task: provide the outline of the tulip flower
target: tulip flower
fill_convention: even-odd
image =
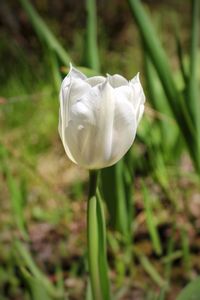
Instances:
[[[138,75],[129,81],[120,75],[95,76],[88,78],[83,74],[71,65],[70,72],[64,79],[61,86],[60,95],[59,133],[65,149],[66,153],[71,161],[85,168],[92,170],[99,169],[113,165],[122,158],[131,146],[135,138],[137,128],[144,111],[145,96]]]
[[[93,299],[98,300],[110,300],[111,298],[107,261],[105,222],[103,203],[101,199],[101,194],[98,188],[98,169],[110,166],[114,164],[124,156],[131,146],[135,138],[137,128],[144,111],[145,96],[137,74],[130,82],[120,75],[95,76],[88,78],[71,65],[69,74],[64,79],[61,86],[60,99],[59,133],[65,149],[66,153],[71,161],[85,168],[89,169],[90,180],[87,207],[88,264],[92,295]]]

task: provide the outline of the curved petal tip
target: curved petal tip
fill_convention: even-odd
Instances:
[[[72,77],[81,79],[85,80],[87,78],[83,73],[73,66],[71,62],[70,61],[69,67],[70,65],[70,69],[69,72],[67,76],[71,76]]]
[[[139,82],[140,84],[140,72],[139,72],[131,79],[131,83],[135,83]]]

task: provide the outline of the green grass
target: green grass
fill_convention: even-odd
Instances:
[[[2,233],[0,239],[0,299],[40,300],[57,298],[57,291],[61,299],[83,299],[87,280],[85,210],[85,203],[87,191],[87,173],[71,163],[67,159],[58,136],[58,90],[61,78],[60,65],[66,57],[66,52],[48,32],[46,39],[40,37],[41,45],[38,41],[36,53],[15,45],[11,46],[11,40],[4,34],[0,48],[0,56],[3,63],[0,72],[0,97],[4,99],[0,105],[0,200],[1,204],[0,221],[0,229]],[[137,137],[133,147],[124,160],[109,175],[109,170],[104,175],[103,189],[107,199],[108,254],[112,287],[114,293],[120,300],[129,299],[135,292],[141,294],[141,300],[154,299],[163,300],[175,295],[199,268],[199,260],[194,250],[198,245],[197,217],[195,213],[199,208],[195,198],[199,191],[198,175],[193,168],[177,125],[161,83],[149,56],[144,56],[144,73],[141,67],[142,82],[145,86],[147,104],[152,110],[146,110],[145,116],[140,125]],[[133,77],[142,61],[142,52],[132,39],[132,31],[136,35],[136,28],[131,24],[125,33],[130,41],[119,47],[116,51],[107,49],[108,38],[101,27],[100,32],[103,41],[98,48],[103,72],[116,72]],[[84,42],[78,33],[74,43],[68,50],[72,57],[82,57],[77,49],[84,49]],[[173,79],[179,91],[185,84],[178,70]],[[42,34],[50,30],[42,23]],[[5,60],[5,52],[10,53],[10,61]],[[117,188],[111,188],[111,178]],[[17,63],[13,69],[13,61],[17,57]]]

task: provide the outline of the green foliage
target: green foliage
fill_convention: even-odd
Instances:
[[[176,299],[177,300],[197,300],[199,299],[200,289],[200,278],[198,277],[186,286],[180,293]]]
[[[101,189],[108,212],[108,226],[109,264],[111,269],[113,289],[119,300],[126,294],[132,284],[127,278],[134,281],[134,290],[137,286],[136,277],[145,291],[145,299],[166,300],[174,279],[173,269],[176,262],[188,279],[193,261],[190,245],[190,237],[184,226],[176,226],[179,221],[178,210],[182,204],[181,197],[187,197],[183,194],[179,198],[174,187],[178,188],[178,166],[185,151],[185,143],[198,173],[200,169],[200,112],[198,94],[198,59],[199,1],[192,0],[191,47],[187,64],[178,32],[175,36],[180,69],[173,71],[169,64],[169,59],[158,38],[151,21],[139,0],[129,0],[130,7],[138,25],[142,37],[147,101],[153,116],[147,116],[142,122],[136,142],[124,159],[114,166],[103,170],[101,176]],[[0,174],[2,181],[2,202],[9,202],[12,210],[5,213],[12,215],[7,225],[0,225],[3,233],[0,242],[0,260],[3,264],[0,269],[0,299],[7,300],[15,297],[36,300],[67,299],[68,291],[63,280],[75,276],[80,276],[82,283],[85,270],[79,257],[67,258],[56,275],[56,284],[39,268],[29,247],[18,241],[12,250],[12,243],[4,240],[4,226],[11,232],[16,226],[17,235],[31,243],[27,228],[34,223],[47,223],[56,227],[60,225],[62,243],[62,256],[68,256],[66,249],[69,236],[76,236],[77,232],[73,232],[75,224],[68,224],[71,206],[75,206],[75,215],[85,195],[85,185],[78,180],[67,186],[73,196],[69,203],[67,198],[60,202],[60,189],[67,190],[59,185],[54,187],[54,173],[51,179],[51,184],[47,184],[37,169],[40,155],[44,161],[49,149],[57,143],[57,129],[58,95],[61,79],[60,65],[66,66],[72,60],[70,56],[33,6],[29,0],[19,0],[42,45],[43,54],[37,67],[27,59],[27,53],[13,42],[14,51],[18,61],[16,70],[5,70],[2,57],[1,79],[1,96],[5,97],[5,104],[0,104],[1,137],[0,154]],[[100,72],[99,49],[103,45],[97,46],[97,22],[97,10],[95,1],[89,0],[86,3],[86,37],[84,41],[80,36],[81,48],[85,49],[83,65],[87,67],[80,67],[81,71],[90,77]],[[99,192],[96,200],[93,235],[99,245],[98,264],[100,274],[106,274],[108,267],[105,258],[107,241],[105,231],[102,199]],[[136,67],[135,56],[139,56],[140,50],[135,51],[127,45],[127,50],[123,55],[112,50],[107,56],[108,49],[100,49],[104,56],[101,64],[106,68],[109,60],[109,68],[121,73],[120,69],[131,74]],[[144,245],[137,249],[138,241],[133,241],[133,237],[141,227],[145,227],[146,232],[150,237],[149,243],[158,257],[154,258],[151,252],[149,257]],[[176,300],[191,299],[198,299],[200,280],[196,279],[182,291]],[[166,222],[165,212],[170,220],[170,235],[164,242],[159,222]],[[100,275],[103,299],[109,299],[110,294],[107,276]],[[5,52],[11,43],[6,35],[1,41],[0,52]],[[46,191],[37,197],[38,189],[29,191],[31,185],[38,181],[39,189]],[[154,196],[156,188],[161,188],[161,198],[155,205]],[[44,207],[31,202],[28,197],[48,202]],[[92,300],[90,282],[89,281],[86,299]],[[58,199],[57,208],[51,208],[52,199]],[[134,201],[140,195],[139,202],[143,201],[144,208]],[[142,176],[143,186],[138,185],[138,180]],[[10,251],[14,252],[16,259],[11,258]],[[62,70],[65,75],[68,71],[68,66]],[[148,182],[149,178],[154,182],[153,187]],[[180,213],[187,216],[186,209]],[[180,237],[177,244],[177,232]],[[19,294],[23,286],[23,295]],[[62,231],[67,231],[66,238]],[[61,175],[55,172],[55,177]],[[73,52],[70,45],[69,51]],[[56,145],[56,151],[60,151]]]
[[[103,299],[107,300],[111,299],[110,292],[110,288],[108,276],[108,272],[107,253],[107,249],[106,232],[105,219],[103,202],[99,191],[97,191],[97,217],[99,232],[99,269],[101,276],[101,283],[103,295]]]
[[[30,291],[31,300],[50,300],[52,299],[44,288],[41,282],[29,274],[26,270],[22,269],[21,271],[25,280],[26,284],[27,283],[29,291]]]
[[[152,206],[152,198],[149,194],[149,192],[146,187],[144,183],[143,184],[143,193],[144,205],[145,209],[146,221],[148,225],[149,232],[152,242],[153,247],[155,251],[158,255],[161,255],[162,251],[162,248],[161,243],[155,222]]]
[[[97,171],[90,171],[90,182],[88,199],[87,218],[87,228],[88,250],[88,259],[89,267],[90,281],[92,293],[94,299],[103,300],[110,300],[110,289],[108,275],[108,271],[106,247],[106,235],[105,220],[103,203],[101,197],[97,184],[98,180],[98,175]]]
[[[105,169],[101,171],[102,185],[103,196],[106,201],[109,210],[110,216],[110,220],[113,228],[119,230],[123,235],[126,240],[130,231],[129,225],[129,221],[131,217],[131,212],[126,205],[126,204],[129,199],[126,198],[125,189],[124,179],[123,175],[124,163],[122,159],[121,161],[114,166]],[[111,189],[111,187],[112,186],[115,188]]]
[[[11,173],[8,164],[8,155],[6,149],[2,146],[4,145],[0,145],[0,159],[2,171],[6,174],[5,175],[8,187],[10,194],[10,196],[15,224],[18,228],[24,239],[28,239],[28,235],[26,229],[25,219],[24,214],[24,210],[26,202],[26,198],[24,200],[23,189],[14,178]]]
[[[98,52],[97,37],[97,23],[96,4],[96,0],[87,0],[86,3],[87,20],[86,31],[85,55],[85,61],[86,65],[92,69],[96,70],[98,73],[100,70],[100,65]]]
[[[144,45],[144,49],[150,58],[156,70],[166,95],[169,104],[184,139],[191,157],[198,172],[200,171],[200,159],[199,136],[199,118],[196,114],[200,111],[196,106],[197,100],[195,92],[193,95],[193,87],[191,87],[191,82],[196,92],[197,88],[197,80],[196,76],[190,76],[184,89],[192,91],[190,95],[190,99],[188,102],[188,95],[179,90],[172,74],[173,73],[169,65],[167,56],[156,33],[152,23],[144,8],[139,0],[128,0],[130,8],[138,26],[142,39]],[[197,44],[198,13],[193,13],[193,20],[191,32],[192,41],[192,46],[190,62],[192,71],[196,74],[195,67],[193,71],[194,62],[194,58],[196,62]],[[195,106],[196,115],[194,116],[192,112],[191,103]],[[198,6],[198,0],[193,2],[194,5]]]
[[[136,250],[136,254],[140,262],[144,269],[156,284],[161,288],[166,287],[167,283],[158,272],[155,267],[154,267],[150,261],[146,256],[142,254],[137,251]]]
[[[51,300],[49,299],[55,300],[53,299],[63,300],[63,296],[61,291],[52,284],[36,265],[30,253],[26,247],[20,242],[16,240],[15,246],[19,256],[17,259],[19,260],[19,266],[21,270],[22,274],[26,281],[30,290],[30,293],[33,300],[40,299]],[[26,270],[29,269],[30,273]]]

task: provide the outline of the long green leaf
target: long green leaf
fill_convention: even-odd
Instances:
[[[130,7],[132,13],[135,19],[140,31],[143,42],[145,46],[145,49],[148,53],[152,61],[159,76],[161,81],[172,111],[173,112],[180,129],[184,138],[190,154],[196,168],[200,173],[199,155],[198,157],[196,149],[197,147],[197,141],[195,125],[195,121],[191,117],[191,115],[188,110],[188,106],[182,94],[179,92],[172,76],[173,73],[169,65],[168,61],[167,56],[157,36],[151,21],[144,9],[140,1],[141,0],[128,0]]]
[[[96,4],[96,0],[86,0],[87,23],[86,30],[86,35],[85,54],[85,62],[87,66],[97,71],[98,73],[100,70],[100,66],[98,50],[97,39],[97,19]]]
[[[37,266],[34,261],[30,253],[23,243],[19,242],[21,241],[16,241],[15,244],[16,249],[18,254],[19,254],[20,260],[20,267],[24,266],[24,267],[28,268],[33,277],[42,284],[49,294],[52,297],[56,299],[61,299],[62,297],[60,290],[55,287],[42,272]]]
[[[166,118],[161,118],[156,120],[157,126],[160,133],[160,139],[159,141],[160,147],[163,151],[163,155],[168,156],[171,154],[174,159],[174,146],[178,138],[179,133],[178,130],[177,125],[174,119],[172,119],[170,110],[169,105],[166,98],[154,67],[149,56],[146,50],[144,53],[145,71],[147,87],[147,91],[149,95],[149,99],[154,109],[160,113],[163,113]],[[162,137],[165,136],[165,139]]]
[[[177,300],[199,300],[200,296],[200,277],[197,278],[186,286],[180,293],[176,299]]]
[[[190,46],[191,44],[190,53],[190,70],[189,74],[190,74],[187,88],[186,97],[188,97],[188,105],[190,109],[192,117],[194,120],[197,133],[196,137],[197,141],[196,153],[198,160],[199,166],[200,164],[200,112],[199,89],[199,81],[197,77],[197,72],[199,67],[200,67],[198,54],[199,48],[199,28],[200,24],[199,20],[200,14],[200,4],[199,0],[192,0],[192,20],[191,35],[191,39]]]
[[[141,254],[137,251],[135,249],[135,252],[141,264],[144,269],[149,275],[156,284],[161,288],[166,287],[167,284],[158,272],[154,267],[152,263],[150,261],[145,255]]]
[[[106,300],[110,300],[111,298],[110,291],[110,287],[108,275],[108,270],[107,255],[106,248],[107,250],[106,243],[106,233],[105,220],[103,202],[99,191],[98,189],[97,196],[97,217],[98,223],[99,243],[99,265],[100,277],[102,288],[103,299]]]
[[[179,64],[182,76],[185,83],[186,85],[188,81],[188,73],[186,69],[184,61],[183,50],[182,48],[180,39],[176,28],[175,29],[175,35],[176,47],[177,55],[179,60]]]
[[[128,212],[126,206],[126,196],[124,187],[123,176],[123,166],[124,162],[122,160],[113,166],[102,170],[101,172],[103,196],[105,200],[108,207],[112,227],[122,233],[126,239],[129,233],[128,226],[129,222],[128,221]]]
[[[147,188],[143,182],[143,195],[145,211],[147,225],[152,242],[155,252],[159,255],[162,253],[162,248],[159,235],[155,222],[155,220],[151,204],[152,199],[151,198],[148,192]]]
[[[29,290],[31,298],[31,300],[53,300],[53,298],[51,298],[49,294],[43,285],[41,281],[34,277],[25,269],[21,268],[21,271]]]

